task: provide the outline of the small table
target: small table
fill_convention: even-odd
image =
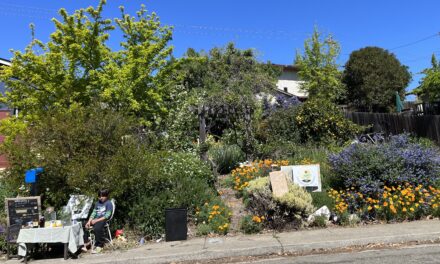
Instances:
[[[27,253],[27,244],[50,243],[64,243],[64,259],[67,259],[69,250],[72,254],[73,253],[77,252],[80,246],[84,245],[84,241],[83,237],[84,233],[81,223],[78,223],[71,226],[58,227],[48,228],[37,228],[21,229],[18,236],[17,241],[19,245],[18,250],[18,255],[21,256],[26,257]]]

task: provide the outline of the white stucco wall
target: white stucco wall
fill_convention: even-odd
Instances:
[[[296,72],[292,71],[283,70],[282,74],[281,75],[278,79],[277,86],[278,89],[284,91],[285,86],[287,88],[287,92],[300,97],[307,97],[307,94],[301,91],[300,89],[300,85],[301,81],[299,81],[299,78]]]

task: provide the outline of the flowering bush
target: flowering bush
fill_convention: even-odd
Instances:
[[[440,154],[438,149],[433,147],[426,147],[411,140],[407,134],[400,135],[391,137],[389,142],[377,145],[369,144],[352,144],[338,154],[330,155],[329,160],[335,177],[340,180],[338,188],[346,188],[353,187],[358,191],[364,195],[371,195],[382,192],[384,186],[397,186],[407,182],[412,185],[416,185],[420,184],[424,187],[435,184],[440,179]]]
[[[298,129],[300,137],[303,142],[308,142],[329,143],[339,141],[344,142],[352,138],[357,133],[361,131],[361,127],[358,125],[345,118],[341,110],[333,103],[321,100],[309,100],[298,107],[295,117],[296,125]]]
[[[242,194],[244,189],[248,186],[249,182],[250,181],[258,177],[268,176],[270,171],[275,167],[286,166],[288,165],[288,161],[284,160],[274,161],[270,159],[256,161],[248,165],[241,167],[235,168],[237,169],[232,170],[233,184],[233,189]]]
[[[263,177],[250,181],[246,189],[246,202],[248,210],[249,210],[256,215],[263,216],[267,219],[264,224],[273,229],[282,229],[290,225],[292,227],[296,228],[302,226],[304,220],[309,214],[313,212],[314,208],[312,204],[312,198],[310,194],[302,188],[294,184],[289,184],[289,192],[280,197],[274,197],[270,188],[269,177]]]
[[[232,214],[229,208],[225,206],[221,199],[217,198],[205,203],[201,208],[196,208],[196,223],[204,226],[205,227],[209,227],[210,232],[215,233],[221,234],[225,234],[228,232],[230,225],[230,218]]]
[[[258,233],[263,229],[263,225],[265,218],[264,216],[260,216],[254,215],[255,216],[247,215],[241,219],[240,224],[240,229],[244,232],[242,233],[249,234]]]
[[[332,189],[328,192],[329,196],[335,201],[334,211],[340,216],[354,213],[359,214],[362,218],[371,220],[372,219],[395,220],[399,221],[404,220],[411,220],[418,219],[423,216],[429,215],[440,216],[440,189],[435,188],[430,186],[425,188],[421,185],[412,185],[406,182],[405,184],[390,187],[384,186],[380,193],[373,196],[365,196],[351,188],[339,191]]]

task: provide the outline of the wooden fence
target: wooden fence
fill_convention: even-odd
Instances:
[[[398,134],[406,132],[416,135],[416,136],[430,138],[440,144],[440,115],[425,115],[421,116],[413,115],[391,114],[385,113],[375,113],[353,112],[345,112],[346,117],[355,123],[366,126],[370,124],[372,132],[382,132],[388,135],[391,134]]]

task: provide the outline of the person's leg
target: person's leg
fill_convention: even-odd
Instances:
[[[105,242],[104,237],[105,239],[104,231],[104,227],[106,223],[105,221],[100,221],[102,222],[95,223],[93,226],[95,237],[95,247],[103,247]]]
[[[83,228],[84,235],[83,236],[84,244],[87,244],[89,241],[90,233],[88,229],[89,228]]]

